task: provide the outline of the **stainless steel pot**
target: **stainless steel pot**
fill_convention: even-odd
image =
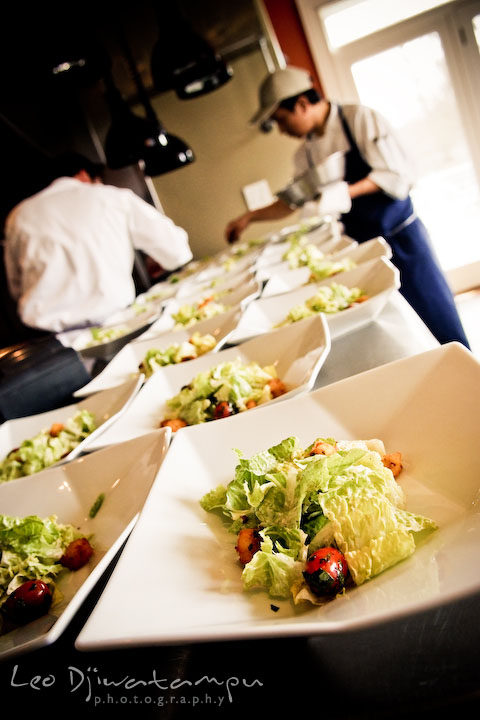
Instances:
[[[277,193],[277,197],[281,199],[289,205],[295,207],[302,207],[306,202],[318,199],[321,195],[322,187],[329,184],[343,180],[345,172],[345,156],[343,152],[336,152],[329,156],[321,163],[309,169],[302,175],[297,178],[287,185],[284,189]]]

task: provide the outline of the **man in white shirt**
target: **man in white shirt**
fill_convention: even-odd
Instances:
[[[19,316],[25,325],[55,332],[100,323],[111,314],[132,304],[135,298],[135,288],[132,275],[135,249],[140,249],[167,270],[173,270],[192,260],[187,233],[155,208],[128,189],[104,185],[98,177],[99,167],[76,153],[59,160],[57,178],[46,188],[18,204],[7,217],[5,228],[5,264],[10,294],[17,303]]]
[[[469,347],[455,304],[452,293],[434,255],[426,228],[416,214],[409,194],[412,182],[406,157],[391,127],[381,115],[369,108],[354,104],[338,105],[320,96],[313,86],[310,76],[304,69],[289,67],[270,73],[260,87],[260,108],[251,123],[275,122],[282,133],[304,139],[294,156],[295,176],[300,175],[339,150],[345,153],[345,179],[324,188],[318,204],[318,214],[340,214],[346,234],[360,242],[382,235],[392,247],[392,261],[400,271],[401,292],[440,343],[458,341]],[[295,209],[279,198],[269,206],[245,213],[228,224],[225,232],[228,242],[234,242],[251,222],[280,219],[289,215]]]

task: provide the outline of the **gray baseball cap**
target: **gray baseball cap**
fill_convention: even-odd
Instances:
[[[305,92],[313,87],[312,79],[308,71],[296,67],[290,66],[285,68],[276,70],[268,75],[263,81],[259,89],[259,99],[260,107],[250,121],[252,125],[260,124],[269,119],[283,100]]]

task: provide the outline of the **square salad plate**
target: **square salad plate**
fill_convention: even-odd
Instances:
[[[290,225],[285,226],[279,230],[271,233],[266,237],[271,243],[282,242],[294,235],[298,234],[303,235],[307,234],[314,239],[321,238],[327,238],[336,234],[338,235],[339,229],[339,222],[335,219],[329,216],[311,216],[302,218],[300,222]]]
[[[480,363],[462,345],[452,343],[357,375],[251,415],[240,414],[209,433],[205,426],[191,427],[176,435],[129,542],[93,611],[75,642],[79,650],[160,644],[307,635],[324,635],[355,631],[437,607],[480,591],[480,567],[478,560],[480,529],[478,469],[475,456],[480,428]],[[269,596],[264,589],[243,589],[242,568],[235,550],[237,535],[228,532],[219,515],[203,510],[199,501],[207,493],[232,481],[238,461],[234,448],[247,459],[295,435],[304,449],[319,437],[341,440],[375,439],[383,442],[386,452],[400,451],[404,468],[393,482],[401,485],[407,511],[431,519],[437,528],[416,535],[412,553],[365,582],[347,586],[345,591],[320,605]],[[148,587],[139,604],[138,586]]]
[[[140,371],[139,367],[149,350],[156,349],[164,350],[173,345],[180,345],[186,342],[192,337],[193,333],[198,332],[202,335],[210,334],[218,341],[212,352],[218,352],[225,344],[238,323],[242,311],[238,307],[231,310],[201,322],[190,329],[169,332],[149,339],[137,340],[128,344],[121,349],[104,369],[88,383],[74,393],[74,397],[85,397],[93,393],[117,386],[139,375]]]
[[[175,297],[184,302],[188,302],[188,299],[197,297],[202,294],[211,294],[217,292],[226,292],[235,290],[245,284],[250,283],[255,280],[255,270],[253,266],[233,275],[222,275],[211,280],[200,282],[187,280],[183,282]]]
[[[123,383],[117,387],[99,392],[77,403],[34,415],[5,421],[0,427],[0,463],[15,448],[19,447],[24,441],[29,440],[42,431],[47,431],[57,424],[64,424],[82,410],[92,413],[96,428],[56,464],[69,462],[81,454],[105,432],[108,428],[114,424],[127,409],[142,385],[145,377],[141,375]],[[8,483],[18,482],[18,478],[8,481]],[[0,483],[0,488],[5,483]]]
[[[184,306],[202,302],[212,297],[212,292],[203,292],[194,298],[183,299],[177,298],[172,298],[166,302],[162,316],[144,333],[138,337],[138,340],[150,339],[166,332],[187,329],[179,324],[179,327],[175,327],[176,323],[172,315],[178,313],[180,309]],[[226,312],[236,308],[242,310],[254,299],[260,296],[261,289],[260,285],[256,280],[252,280],[241,287],[227,292],[225,294],[221,293],[218,299],[213,298],[213,301],[224,306]],[[191,325],[188,329],[200,330],[200,324],[205,321],[201,320]]]
[[[221,251],[210,257],[207,263],[203,267],[199,267],[198,270],[191,274],[182,278],[180,287],[187,283],[196,285],[197,286],[211,283],[222,277],[230,279],[236,275],[247,270],[261,251],[261,248],[255,248],[247,255],[242,256],[233,254],[230,250]]]
[[[399,272],[386,257],[380,257],[360,265],[352,270],[342,273],[341,278],[327,278],[314,284],[310,284],[282,294],[253,300],[244,311],[235,330],[230,337],[229,343],[239,342],[271,330],[277,325],[285,320],[291,310],[315,295],[319,288],[335,283],[351,289],[358,288],[366,294],[368,299],[336,313],[325,314],[329,327],[332,340],[367,325],[381,312],[392,292],[400,287]]]
[[[182,283],[180,282],[172,282],[168,280],[164,280],[154,284],[146,291],[136,296],[134,305],[147,305],[154,303],[162,303],[169,298],[177,294],[178,290]]]
[[[146,331],[157,319],[161,318],[162,310],[162,304],[149,306],[139,306],[139,311],[128,310],[129,316],[125,315],[126,319],[121,321],[119,313],[115,322],[100,325],[79,330],[72,330],[57,334],[57,338],[64,346],[71,347],[84,357],[109,359],[126,344]]]
[[[238,357],[243,364],[255,362],[261,367],[274,366],[278,379],[284,383],[286,392],[243,413],[250,415],[260,413],[269,405],[277,405],[300,393],[309,391],[313,386],[320,370],[330,350],[330,338],[327,324],[322,316],[316,316],[303,323],[274,331],[265,336],[252,339],[237,346],[222,350],[215,354],[204,355],[192,361],[162,368],[151,376],[140,391],[122,420],[90,446],[90,450],[117,442],[121,442],[156,429],[165,418],[168,400],[176,395],[200,373],[207,371],[222,363],[235,361]],[[205,423],[214,434],[217,426],[230,421],[233,416]],[[190,428],[182,428],[178,433]]]
[[[291,248],[290,242],[283,242],[279,244],[267,246],[262,253],[255,264],[257,275],[261,280],[268,279],[274,270],[279,267],[289,267],[283,257]],[[316,246],[326,257],[333,253],[345,253],[350,251],[358,245],[357,241],[353,240],[346,236],[340,236],[339,238],[331,237],[325,241],[316,243],[312,243],[305,241],[301,243],[301,248],[310,244]]]
[[[206,257],[194,260],[191,261],[178,270],[170,273],[166,281],[177,288],[186,280],[196,276],[202,271],[210,266],[212,262],[212,256],[206,256]]]
[[[200,283],[211,281],[218,277],[224,276],[231,277],[239,273],[244,271],[250,267],[261,250],[260,248],[255,248],[253,251],[242,257],[236,257],[230,253],[222,253],[212,261],[211,265],[202,271],[195,275],[195,280]]]
[[[310,269],[306,266],[291,269],[287,262],[271,266],[271,274],[262,291],[262,297],[268,297],[290,291],[306,285],[309,281],[310,275]],[[350,259],[356,266],[379,257],[384,257],[390,260],[392,256],[391,248],[383,238],[379,237],[367,241],[356,246],[326,255],[324,259],[334,262]],[[334,272],[335,279],[339,274],[346,271]]]
[[[0,507],[3,515],[22,518],[34,515],[43,520],[55,515],[57,523],[72,525],[88,538],[94,551],[88,563],[76,571],[65,570],[55,583],[59,592],[48,613],[24,625],[9,627],[6,622],[0,632],[0,659],[27,652],[52,643],[59,637],[127,538],[140,512],[157,475],[168,448],[171,436],[170,429],[163,429],[121,445],[80,458],[69,464],[49,469],[35,476],[26,477],[0,486]]]

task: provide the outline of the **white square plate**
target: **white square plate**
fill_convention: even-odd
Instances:
[[[93,534],[92,542],[94,554],[88,564],[76,572],[68,573],[57,583],[63,597],[60,603],[51,608],[48,614],[24,626],[0,636],[0,658],[26,652],[52,643],[59,637],[118,551],[130,532],[147,497],[167,450],[171,436],[170,430],[159,430],[139,439],[83,457],[67,465],[46,470],[36,476],[27,477],[0,486],[0,506],[3,514],[22,517],[34,514],[43,518],[55,514],[60,522],[74,525],[87,535]],[[106,494],[103,503],[94,518],[89,517],[90,509],[100,493]]]
[[[170,283],[177,288],[186,280],[197,276],[201,272],[212,265],[212,256],[207,256],[203,258],[191,261],[176,272],[172,272],[169,276],[166,282]]]
[[[123,334],[119,336],[94,345],[88,345],[93,341],[91,329],[72,330],[57,334],[57,338],[64,346],[71,347],[86,357],[110,357],[128,342],[142,333],[161,316],[163,303],[153,303],[149,305],[145,305],[145,309],[139,312],[133,312],[131,308],[117,314],[117,319],[113,322],[106,323],[96,326],[105,329],[121,330]],[[126,320],[121,319],[122,313],[125,313]]]
[[[286,384],[287,393],[243,413],[249,415],[261,412],[268,406],[282,402],[297,394],[311,389],[330,349],[330,342],[327,324],[321,315],[287,328],[283,328],[213,355],[205,355],[189,362],[162,368],[151,376],[140,391],[122,420],[90,446],[90,449],[125,440],[158,428],[166,413],[166,401],[175,395],[199,373],[215,366],[222,362],[233,360],[238,357],[245,363],[256,361],[260,366],[275,365],[278,377]],[[217,425],[230,421],[232,417],[207,423],[210,432],[215,433]]]
[[[199,331],[203,334],[212,334],[217,340],[217,344],[212,352],[218,352],[228,340],[229,336],[235,328],[241,315],[241,310],[237,308],[197,324],[196,326],[186,330],[174,331],[144,340],[137,340],[123,347],[105,368],[87,384],[74,393],[74,397],[84,397],[107,388],[114,387],[130,379],[139,375],[139,366],[148,350],[155,348],[164,349],[173,344],[179,344],[189,339],[193,333]]]
[[[358,287],[369,296],[368,300],[334,314],[326,314],[332,340],[369,323],[380,313],[392,292],[400,287],[399,272],[386,258],[380,257],[364,263],[350,271],[342,272],[340,283],[350,288]],[[232,333],[229,342],[241,342],[250,337],[270,331],[274,326],[283,321],[293,307],[304,302],[315,294],[317,287],[328,285],[337,281],[334,277],[275,296],[256,299],[248,305],[241,317],[236,330]]]
[[[306,285],[310,276],[310,269],[305,266],[290,270],[289,264],[285,262],[271,267],[271,273],[262,292],[262,297],[268,297],[290,291]],[[378,257],[384,257],[391,260],[392,254],[390,246],[383,238],[379,237],[351,247],[329,254],[325,257],[334,262],[348,257],[358,265]],[[335,282],[341,282],[340,274],[332,276]]]
[[[231,276],[229,274],[220,276],[212,280],[201,282],[187,280],[183,282],[176,295],[177,300],[184,302],[189,302],[189,298],[212,294],[218,292],[226,292],[234,290],[245,284],[254,281],[255,272],[252,266],[241,272],[236,273]]]
[[[77,412],[84,409],[94,414],[97,428],[72,450],[60,463],[65,463],[75,458],[92,445],[110,426],[114,424],[127,409],[142,385],[145,377],[140,375],[130,380],[117,387],[97,393],[78,403],[30,416],[7,421],[0,426],[0,459],[4,459],[7,454],[14,448],[18,447],[23,441],[31,438],[54,423],[64,423]],[[17,482],[18,478],[7,483]]]
[[[79,650],[139,645],[281,636],[331,634],[360,629],[452,601],[480,590],[478,550],[480,542],[479,477],[475,454],[480,430],[480,364],[464,347],[454,343],[363,373],[256,413],[238,415],[209,433],[206,426],[194,426],[176,435],[155,484],[127,546],[91,616],[75,642]],[[198,502],[204,494],[220,484],[225,485],[233,478],[236,459],[232,448],[238,448],[248,457],[277,443],[291,435],[297,435],[304,447],[318,436],[351,439],[381,438],[388,451],[402,451],[404,467],[399,479],[407,498],[407,509],[428,516],[437,522],[439,528],[422,540],[413,556],[323,606],[296,606],[289,600],[273,601],[279,610],[272,613],[270,597],[264,592],[242,592],[241,567],[235,558],[235,536],[228,533],[214,514],[204,512]],[[149,587],[139,601],[138,587]]]
[[[267,279],[275,272],[279,269],[289,268],[288,263],[282,260],[284,253],[290,249],[290,243],[285,242],[280,244],[267,246],[255,264],[257,272],[257,277],[261,280]],[[328,256],[333,253],[340,253],[344,254],[358,246],[358,242],[351,239],[346,236],[342,236],[338,238],[330,238],[326,241],[318,243],[308,243],[316,245],[321,252]]]
[[[329,216],[313,216],[302,218],[301,222],[281,228],[279,231],[275,231],[266,236],[270,242],[283,242],[289,235],[299,232],[313,238],[326,237],[330,235],[338,234],[339,222],[335,219]]]
[[[221,253],[218,257],[214,259],[210,266],[196,275],[195,282],[208,282],[218,277],[223,276],[230,278],[239,273],[244,271],[250,267],[256,257],[260,252],[260,248],[256,248],[245,256],[236,258],[230,253]]]
[[[192,298],[185,299],[173,298],[166,302],[162,316],[144,333],[137,340],[149,339],[163,333],[173,331],[175,323],[171,315],[177,312],[183,305],[192,303]],[[240,308],[242,310],[255,298],[259,296],[261,291],[259,283],[255,280],[247,283],[244,286],[228,292],[218,298],[218,303],[223,304],[229,310]],[[188,330],[203,332],[202,327],[204,320],[191,326]],[[208,292],[199,293],[197,300],[209,296]]]
[[[167,299],[177,294],[177,292],[182,283],[176,283],[165,280],[152,285],[148,290],[138,295],[135,300],[135,303],[139,305],[145,305],[147,306],[152,303],[157,303],[162,304]]]

